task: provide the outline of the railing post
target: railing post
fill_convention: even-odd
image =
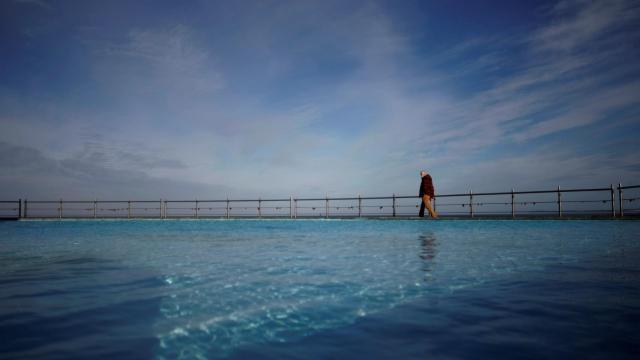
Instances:
[[[18,218],[19,220],[22,216],[22,201],[21,197],[18,201]]]
[[[562,216],[562,208],[561,195],[560,186],[558,186],[557,189],[557,199],[558,213],[558,217],[561,218]]]
[[[514,190],[512,187],[511,194],[511,215],[513,220],[515,217],[515,200],[514,202],[515,196]]]
[[[325,218],[328,219],[329,217],[329,201],[328,196],[327,194],[325,201]]]
[[[611,217],[614,218],[615,218],[615,193],[613,184],[610,184],[610,192],[611,210]]]
[[[392,211],[393,217],[396,217],[396,199],[395,192],[392,196],[393,201],[392,202]]]
[[[259,197],[258,201],[258,205],[257,209],[258,213],[258,217],[261,218],[261,200]],[[290,214],[291,212],[291,198],[290,200]]]
[[[130,219],[131,217],[131,202],[129,199],[127,202],[127,218]]]
[[[93,203],[93,218],[96,219],[97,215],[97,199],[95,199]]]
[[[361,217],[361,210],[362,206],[361,205],[362,203],[362,199],[359,193],[358,198],[358,217]]]
[[[623,192],[622,185],[623,184],[619,183],[618,188],[618,192],[619,210],[619,215],[621,218],[624,217],[624,207],[623,203],[624,201],[623,196]]]
[[[470,204],[469,202],[470,208],[470,217],[472,218],[474,217],[473,204],[473,194],[471,189],[469,190]]]
[[[58,211],[59,219],[62,219],[62,207],[63,201],[61,198],[59,201],[59,206]]]
[[[228,198],[227,197],[226,204],[226,218],[229,219],[230,217],[230,205],[229,207],[230,203]]]
[[[198,219],[199,217],[199,213],[198,211],[199,203],[197,199],[195,201],[195,218]]]
[[[28,201],[26,198],[24,201],[24,218],[27,218],[28,216],[27,210],[28,208]]]

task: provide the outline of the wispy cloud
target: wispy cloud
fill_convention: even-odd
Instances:
[[[626,60],[638,57],[633,44],[638,38],[637,22],[638,18],[637,6],[633,2],[621,1],[602,11],[601,7],[585,2],[564,2],[549,13],[549,23],[519,37],[511,35],[507,38],[473,39],[453,47],[447,55],[450,62],[459,57],[475,56],[481,64],[469,66],[476,69],[482,69],[488,55],[494,62],[507,64],[506,74],[488,82],[470,96],[446,96],[439,98],[439,106],[425,108],[424,101],[430,94],[404,96],[398,113],[404,118],[403,127],[412,129],[413,135],[393,139],[398,145],[390,146],[408,157],[430,148],[436,151],[425,153],[424,163],[437,169],[444,162],[460,167],[468,167],[477,160],[478,153],[490,153],[492,147],[533,141],[540,142],[540,137],[600,122],[626,122],[623,115],[614,115],[618,111],[638,107],[638,62]],[[495,153],[482,162],[486,169],[504,155]],[[478,76],[460,79],[454,71],[455,81],[478,81]],[[566,166],[564,171],[578,179],[579,175]],[[385,129],[394,126],[390,122],[380,128]],[[573,34],[569,37],[560,35],[567,31]],[[557,36],[562,37],[562,45],[557,43]],[[487,169],[479,173],[494,174]],[[494,52],[482,52],[480,47],[487,49]],[[414,162],[407,162],[408,167],[414,166]],[[583,160],[574,158],[577,163]]]
[[[535,50],[567,53],[583,48],[586,43],[588,47],[593,40],[606,41],[606,37],[611,35],[616,31],[623,29],[637,21],[640,11],[640,7],[636,2],[625,0],[616,0],[604,2],[577,0],[563,0],[550,10],[548,15],[552,18],[552,22],[535,33],[532,38]]]
[[[0,157],[0,166],[5,170],[0,176],[0,180],[3,185],[0,189],[0,195],[4,198],[30,198],[51,199],[64,198],[68,199],[87,198],[113,199],[120,196],[132,199],[183,198],[194,199],[198,197],[223,197],[234,191],[232,187],[215,185],[150,176],[144,170],[111,168],[101,153],[93,153],[88,156],[57,159],[51,157],[32,147],[18,146],[0,142],[0,151],[5,154],[11,154],[11,157]]]
[[[233,194],[296,195],[414,192],[418,169],[430,168],[441,190],[456,191],[466,187],[500,189],[529,184],[544,186],[562,179],[602,181],[639,175],[633,162],[615,152],[636,149],[627,130],[637,128],[640,65],[635,45],[640,37],[638,5],[632,1],[619,0],[608,2],[563,1],[550,8],[535,9],[538,21],[528,29],[470,36],[433,51],[423,37],[407,31],[400,18],[383,3],[345,5],[341,2],[234,5],[203,4],[200,13],[179,20],[160,15],[148,24],[139,20],[120,30],[109,25],[73,28],[75,50],[84,65],[65,93],[36,92],[26,95],[0,85],[2,141],[51,160],[39,162],[45,175],[51,166],[66,169],[55,176],[81,179],[84,170],[69,172],[77,164],[98,166],[91,173],[110,172],[123,179],[162,179],[167,184],[206,184]],[[605,168],[614,175],[593,176],[592,167]],[[585,149],[585,140],[597,139],[598,145]],[[609,134],[621,134],[619,142],[607,141]],[[523,162],[534,164],[540,171],[524,169]],[[19,165],[10,161],[4,163],[9,170]],[[548,150],[561,144],[563,151]],[[37,183],[32,172],[28,181]]]

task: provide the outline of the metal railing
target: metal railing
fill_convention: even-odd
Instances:
[[[382,217],[399,218],[416,217],[421,200],[416,196],[393,196],[355,197],[342,197],[247,199],[183,200],[94,200],[84,201],[72,200],[38,201],[28,200],[0,201],[0,218],[104,219],[108,218],[129,219],[156,218],[161,219],[192,218],[196,219],[211,218],[229,219],[234,218],[341,218]],[[599,217],[603,218],[630,217],[640,215],[640,208],[632,206],[634,202],[640,203],[640,185],[626,186],[570,189],[557,188],[550,190],[495,192],[439,194],[434,197],[433,204],[441,217],[470,218],[493,217],[504,218],[542,217],[551,218]]]
[[[19,200],[0,201],[0,219],[11,218],[17,218],[21,217],[22,211],[22,199],[17,199]]]

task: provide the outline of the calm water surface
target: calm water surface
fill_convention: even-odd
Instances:
[[[0,358],[133,358],[137,359],[212,358],[370,359],[375,358],[456,359],[477,358],[565,358],[636,359],[640,357],[640,221],[412,221],[251,220],[201,221],[34,221],[0,222]]]

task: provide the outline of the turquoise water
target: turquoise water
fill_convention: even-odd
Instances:
[[[25,221],[0,223],[0,358],[356,358],[530,358],[551,357],[636,358],[639,353],[640,292],[640,221],[496,221],[248,220],[150,221]]]

